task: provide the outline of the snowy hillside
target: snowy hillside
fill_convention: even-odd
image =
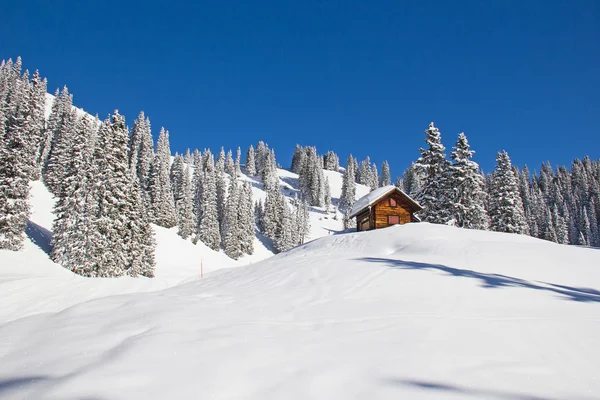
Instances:
[[[132,286],[132,282],[162,282],[148,279],[84,279],[41,263],[33,274],[26,265],[6,265],[7,255],[18,258],[18,253],[3,253],[0,274],[3,305],[0,321],[0,398],[6,399],[162,399],[166,398],[257,399],[423,399],[453,398],[530,399],[591,399],[600,397],[600,316],[600,251],[556,244],[524,236],[461,229],[422,223],[391,227],[376,231],[327,236],[250,266],[220,270],[163,291],[142,293],[159,287]],[[124,291],[139,293],[112,295]]]

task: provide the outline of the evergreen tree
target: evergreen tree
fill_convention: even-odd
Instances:
[[[485,189],[483,177],[480,173],[478,164],[471,160],[474,153],[470,148],[465,134],[461,133],[458,137],[454,150],[451,154],[451,159],[455,161],[450,167],[451,186],[450,199],[453,206],[452,217],[455,222],[456,226],[474,229],[487,229],[489,221],[485,207]]]
[[[410,167],[404,171],[402,179],[402,190],[410,196],[416,198],[421,191],[423,186],[425,176],[424,175],[423,170],[418,167],[415,163],[412,163]]]
[[[220,240],[221,238],[217,207],[217,175],[212,156],[210,154],[203,177],[202,184],[200,207],[198,228],[197,226],[198,237],[203,243],[213,250],[218,251],[220,246]]]
[[[441,139],[441,135],[439,131],[432,122],[429,127],[425,132],[428,148],[424,149],[420,148],[421,156],[416,163],[416,167],[420,169],[425,176],[422,188],[416,198],[425,209],[419,214],[423,221],[432,223],[443,224],[447,223],[450,219],[452,207],[449,198],[449,164],[445,157],[445,148],[442,144]]]
[[[64,182],[63,181],[64,190],[60,195],[54,207],[55,218],[52,229],[53,234],[52,241],[53,247],[51,257],[55,262],[72,271],[76,271],[83,276],[94,276],[96,271],[90,268],[93,264],[89,263],[94,245],[88,241],[93,234],[94,227],[92,223],[94,215],[88,213],[95,208],[96,199],[93,198],[92,186],[94,182],[93,169],[93,151],[87,142],[92,128],[92,120],[85,115],[78,123],[66,159]]]
[[[73,130],[76,120],[76,115],[72,109],[72,97],[65,86],[60,94],[55,97],[50,115],[48,120],[44,147],[42,151],[42,157],[44,165],[43,174],[44,181],[49,190],[56,195],[59,191],[59,184],[63,177],[61,171],[61,166],[65,164],[64,155],[69,147],[69,137]]]
[[[184,195],[183,182],[183,178],[185,168],[184,163],[183,156],[176,154],[173,159],[170,169],[170,179],[172,191],[173,194],[175,207],[179,215],[185,193]]]
[[[150,191],[153,220],[155,224],[168,228],[173,227],[177,225],[177,215],[174,202],[174,198],[170,178],[170,162],[171,156],[169,142],[169,132],[163,128],[161,128],[157,144],[157,148],[151,170],[149,190]]]
[[[331,191],[329,182],[328,178],[325,179],[324,188],[324,205],[327,210],[328,210],[331,205]]]
[[[527,225],[525,220],[522,202],[519,192],[518,184],[508,155],[505,151],[498,153],[496,160],[497,164],[494,172],[492,176],[491,187],[491,191],[489,195],[489,204],[490,228],[495,231],[513,233],[523,234],[527,232]]]
[[[350,211],[355,202],[356,192],[356,184],[354,172],[354,157],[350,154],[347,160],[346,168],[344,172],[343,177],[341,192],[339,203],[341,209]]]
[[[215,164],[216,170],[219,174],[225,172],[225,156],[226,158],[225,152],[223,147],[222,146],[218,157]]]
[[[226,157],[225,164],[225,172],[229,174],[230,176],[234,177],[235,175],[235,165],[232,154],[231,150],[229,150]]]
[[[280,217],[276,225],[276,230],[274,240],[275,249],[279,252],[286,251],[294,247],[293,237],[292,228],[293,230],[292,221],[292,216],[287,203],[286,199],[282,199],[279,203],[280,209]]]
[[[192,190],[192,185],[190,173],[190,167],[188,164],[184,169],[179,192],[181,193],[182,197],[178,204],[179,221],[178,228],[179,228],[178,233],[183,239],[186,239],[194,233],[195,227],[195,219],[193,211],[193,204],[194,198]]]
[[[90,267],[96,277],[115,277],[127,274],[131,276],[142,275],[152,277],[154,269],[154,238],[144,210],[137,181],[133,179],[129,168],[128,155],[128,144],[129,140],[124,118],[116,110],[113,116],[102,124],[94,153],[94,159],[97,167],[95,175],[94,192],[97,202],[93,215],[93,231],[91,236],[94,244],[89,256],[93,263]]]
[[[382,162],[382,168],[381,181],[380,186],[383,187],[390,185],[391,185],[391,180],[390,169],[389,165],[387,161]]]
[[[8,118],[4,116],[4,111],[0,108],[0,249],[5,249],[17,251],[23,247],[24,234],[30,213],[30,209],[28,201],[29,193],[29,166],[24,156],[27,151],[27,142],[25,128],[26,124],[25,117],[27,105],[26,101],[20,101]]]
[[[299,174],[303,165],[304,161],[303,159],[305,155],[304,149],[298,144],[296,144],[296,147],[294,153],[292,157],[291,169],[293,173]]]
[[[238,259],[242,256],[241,241],[241,228],[239,224],[239,216],[238,212],[240,200],[238,185],[236,179],[231,179],[228,194],[226,205],[224,212],[223,228],[221,233],[223,238],[222,242],[225,253],[231,258]]]
[[[249,146],[246,157],[245,172],[247,176],[256,176],[256,169],[255,154],[254,149],[252,145]]]
[[[254,228],[255,224],[251,186],[249,182],[244,182],[241,191],[238,208],[239,240],[242,253],[251,255],[254,251]]]
[[[29,111],[27,123],[27,128],[30,138],[30,149],[28,158],[31,162],[31,179],[34,180],[40,179],[41,173],[41,149],[43,144],[45,133],[45,105],[47,86],[47,80],[41,78],[37,69],[33,76],[29,91]]]
[[[143,199],[146,206],[149,210],[151,202],[150,185],[152,167],[154,156],[154,143],[151,132],[150,119],[145,118],[143,126],[143,130],[141,126],[141,141],[138,150],[138,154],[136,160],[136,172],[142,192]]]
[[[215,179],[216,179],[217,210],[217,216],[219,224],[221,231],[224,227],[225,211],[227,194],[227,182],[225,176],[225,172],[216,169]]]
[[[234,177],[237,178],[241,176],[241,149],[242,148],[238,147],[236,152],[236,156],[234,166]]]
[[[325,154],[324,159],[324,169],[328,170],[337,171],[339,170],[339,159],[338,155],[334,152],[333,151],[329,151]]]

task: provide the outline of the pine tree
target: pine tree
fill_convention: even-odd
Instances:
[[[30,138],[30,154],[28,157],[31,161],[31,174],[30,179],[35,180],[40,179],[41,173],[41,148],[43,144],[45,132],[45,103],[47,87],[47,80],[41,78],[37,69],[32,78],[32,82],[30,86],[29,101],[29,112],[27,124],[27,128]]]
[[[296,144],[295,150],[293,155],[292,158],[291,169],[293,173],[299,174],[303,165],[304,161],[303,159],[305,155],[304,149],[298,144]]]
[[[218,217],[217,204],[217,195],[216,170],[213,161],[212,155],[210,155],[203,175],[198,228],[197,226],[198,237],[203,243],[213,250],[218,251],[220,246],[221,235]]]
[[[347,160],[346,170],[344,171],[343,178],[340,198],[339,200],[340,208],[344,210],[350,210],[354,204],[356,195],[356,184],[354,172],[354,157],[350,154]]]
[[[225,164],[225,172],[234,178],[235,174],[235,165],[232,154],[231,150],[229,150],[226,157]]]
[[[234,176],[236,179],[241,176],[241,149],[242,148],[238,147],[236,152],[236,156],[234,166]]]
[[[170,178],[171,186],[173,194],[175,207],[179,216],[180,210],[184,197],[183,182],[184,176],[183,178],[185,168],[184,163],[183,156],[176,154],[171,165],[170,170]]]
[[[94,247],[89,255],[94,264],[91,268],[99,277],[115,277],[127,274],[131,276],[145,275],[149,277],[153,276],[154,264],[154,239],[140,196],[140,190],[129,169],[128,154],[128,135],[124,118],[116,110],[113,116],[102,124],[94,153],[95,164],[97,166],[94,185],[97,205],[93,218],[94,230]]]
[[[30,209],[28,201],[29,193],[29,174],[28,165],[24,156],[27,150],[27,144],[25,128],[25,121],[23,116],[26,112],[20,109],[27,107],[26,102],[20,102],[8,119],[0,108],[0,249],[19,250],[23,247],[24,234],[30,213]]]
[[[225,176],[225,172],[221,171],[220,172],[217,168],[215,177],[216,181],[217,207],[217,214],[219,225],[222,231],[224,227],[225,211],[227,194],[227,182]]]
[[[149,210],[151,202],[150,185],[150,180],[154,155],[154,143],[151,132],[150,120],[147,117],[144,121],[141,137],[141,141],[138,150],[136,171],[143,197],[144,203]]]
[[[194,233],[195,227],[195,219],[193,211],[193,198],[192,185],[190,173],[190,166],[186,165],[184,170],[181,182],[180,193],[182,194],[182,198],[179,203],[178,208],[179,217],[178,234],[184,239],[186,239]]]
[[[380,186],[382,187],[386,186],[391,185],[391,180],[390,169],[389,165],[387,161],[382,162],[382,168],[381,181]]]
[[[221,173],[225,172],[225,156],[226,158],[225,152],[223,147],[222,146],[218,157],[215,164],[216,172]]]
[[[94,227],[92,223],[94,215],[88,213],[95,208],[96,199],[93,198],[93,152],[88,143],[90,132],[93,128],[91,119],[85,115],[78,123],[66,158],[68,162],[65,166],[64,187],[54,207],[55,218],[52,229],[53,234],[52,241],[53,247],[51,257],[55,262],[72,271],[76,271],[83,276],[94,276],[96,271],[92,268],[89,262],[92,255],[93,245],[88,239],[92,234]]]
[[[239,216],[238,212],[240,200],[238,185],[236,179],[231,179],[228,194],[224,215],[222,235],[222,242],[224,251],[230,258],[239,259],[242,255],[241,243],[240,239],[241,235],[241,228],[239,224]]]
[[[329,180],[328,178],[325,179],[324,188],[324,205],[327,210],[328,210],[331,205],[331,191],[330,187]]]
[[[417,161],[415,166],[422,171],[425,176],[422,188],[416,198],[425,209],[419,214],[423,221],[432,223],[443,224],[447,223],[450,219],[452,206],[448,198],[449,192],[449,164],[445,157],[445,148],[442,144],[441,139],[441,134],[432,121],[425,132],[428,148],[424,149],[420,148],[421,156]]]
[[[73,131],[76,120],[76,115],[72,109],[72,98],[66,86],[54,100],[51,112],[48,120],[44,148],[42,151],[42,157],[44,165],[43,174],[44,181],[49,190],[56,195],[59,191],[59,185],[63,177],[61,171],[61,166],[65,164],[65,154],[69,147],[69,138]]]
[[[451,154],[451,159],[455,161],[450,167],[450,183],[451,191],[449,196],[453,206],[452,217],[456,226],[474,229],[486,229],[489,225],[489,220],[485,207],[485,189],[483,177],[480,173],[478,164],[470,159],[475,152],[471,150],[465,134],[461,133],[458,137],[454,150]]]
[[[177,225],[177,215],[174,202],[174,198],[170,178],[170,159],[169,132],[161,128],[157,144],[157,149],[151,169],[149,191],[150,191],[153,220],[155,224],[168,228],[173,227]]]
[[[254,235],[255,237],[254,228],[255,224],[251,186],[249,182],[244,182],[241,191],[238,208],[239,238],[240,246],[242,253],[251,255],[254,251]]]
[[[503,232],[523,234],[527,232],[527,224],[525,220],[522,202],[519,193],[518,184],[508,155],[505,151],[498,153],[496,160],[497,164],[491,180],[491,191],[489,195],[489,206],[490,226],[491,230]]]
[[[292,230],[293,229],[292,222],[292,216],[288,205],[286,200],[282,199],[279,203],[280,209],[280,218],[277,222],[276,226],[276,230],[274,240],[275,249],[279,252],[286,251],[294,247],[293,237]]]
[[[246,157],[245,172],[247,176],[256,176],[256,169],[255,154],[254,149],[252,145],[249,146]]]
[[[143,140],[144,135],[144,131],[146,127],[146,121],[145,116],[142,110],[134,122],[133,127],[130,134],[129,143],[129,166],[131,170],[137,173],[138,159]]]
[[[332,151],[329,151],[325,154],[324,159],[324,169],[328,170],[337,171],[339,170],[339,158],[336,153]]]

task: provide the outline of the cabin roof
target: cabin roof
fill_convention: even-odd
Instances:
[[[349,218],[353,218],[354,217],[365,209],[376,203],[383,198],[388,195],[395,191],[398,193],[413,207],[414,211],[413,212],[419,211],[423,209],[423,207],[400,189],[393,185],[389,185],[374,190],[356,201],[350,213]]]

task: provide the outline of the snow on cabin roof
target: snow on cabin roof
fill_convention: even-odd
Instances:
[[[389,185],[374,190],[356,201],[349,216],[349,218],[356,216],[360,212],[366,208],[372,205],[391,192],[395,190],[405,197],[407,201],[420,211],[423,208],[418,203],[400,189],[393,185]]]

